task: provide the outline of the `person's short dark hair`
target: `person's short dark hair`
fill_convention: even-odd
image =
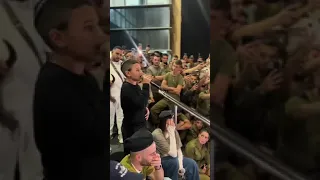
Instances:
[[[115,46],[112,51],[117,50],[115,49],[123,50],[123,48],[119,46]]]
[[[182,67],[182,61],[181,60],[177,60],[176,62],[175,60],[175,65],[178,65]]]
[[[157,57],[161,57],[161,55],[157,52],[155,52],[151,55]]]
[[[40,0],[36,5],[34,11],[34,25],[37,31],[41,37],[48,46],[54,50],[55,46],[51,41],[49,35],[50,31],[53,29],[62,30],[60,31],[67,30],[72,11],[75,9],[86,5],[93,6],[93,5],[90,1],[86,0]]]
[[[169,57],[168,56],[168,54],[164,53],[163,52],[162,57],[165,56]]]
[[[163,132],[166,130],[166,122],[167,120],[172,118],[174,114],[171,110],[165,110],[161,112],[158,117],[159,117],[159,122],[160,120],[159,127]]]
[[[175,58],[179,59],[178,55],[174,55],[174,59]]]
[[[223,11],[227,13],[230,12],[231,6],[230,1],[228,0],[211,0],[210,2],[210,6],[211,10],[219,11]]]
[[[130,60],[125,61],[121,66],[121,70],[124,75],[126,76],[126,72],[129,71],[131,71],[132,67],[134,64],[138,64],[138,61],[130,59]]]
[[[155,55],[153,56],[162,57],[162,53],[158,51],[155,51],[154,54]]]
[[[125,55],[126,55],[132,52],[133,51],[127,50],[129,51],[125,51]]]

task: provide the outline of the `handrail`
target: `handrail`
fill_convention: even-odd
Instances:
[[[195,117],[211,127],[213,137],[225,145],[254,162],[258,166],[268,172],[274,176],[284,180],[307,180],[308,178],[301,174],[294,171],[290,168],[277,160],[277,159],[270,155],[260,151],[254,146],[246,140],[238,136],[234,133],[228,131],[222,128],[218,125],[212,122],[208,119],[192,109],[183,103],[177,100],[167,93],[161,89],[161,87],[151,81],[151,84],[159,89],[159,93],[177,106],[183,109]]]

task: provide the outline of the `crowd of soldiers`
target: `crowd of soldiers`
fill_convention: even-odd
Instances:
[[[112,49],[111,56],[111,70],[110,81],[111,83],[110,106],[115,108],[114,113],[110,117],[111,127],[110,131],[111,138],[115,137],[114,128],[117,128],[116,134],[120,143],[124,143],[125,151],[125,155],[129,154],[132,156],[132,148],[129,147],[126,139],[131,139],[135,136],[126,137],[122,136],[123,132],[128,130],[121,129],[125,123],[122,117],[126,112],[122,95],[114,93],[120,91],[112,88],[116,87],[120,87],[122,83],[118,84],[120,79],[119,77],[124,78],[123,71],[118,73],[113,67],[117,68],[117,64],[123,68],[124,64],[129,63],[129,61],[133,61],[139,64],[145,80],[148,78],[153,85],[149,85],[149,95],[147,109],[147,129],[152,134],[157,150],[162,160],[162,165],[165,177],[176,179],[180,176],[184,175],[188,179],[198,179],[200,173],[200,179],[210,179],[210,172],[209,133],[208,126],[200,120],[195,118],[187,112],[179,108],[177,111],[177,122],[173,122],[174,108],[174,104],[159,93],[159,89],[165,91],[173,98],[180,101],[201,114],[205,117],[209,118],[210,104],[210,56],[205,61],[200,55],[196,61],[193,56],[186,55],[185,53],[181,60],[177,55],[171,55],[157,51],[151,51],[147,45],[146,51],[136,51],[126,50],[119,46]],[[164,133],[169,125],[174,127],[175,140],[177,143],[177,150],[185,156],[183,160],[183,168],[179,167],[176,171],[172,170],[173,159],[169,160],[165,150],[165,146],[171,146],[163,142],[163,138],[166,139]],[[128,155],[120,162],[126,167]],[[135,143],[143,142],[142,138],[137,137]],[[146,82],[140,82],[141,90]],[[187,170],[183,173],[179,173],[184,167]],[[117,105],[117,98],[121,102],[121,106]],[[151,173],[147,173],[146,176],[151,176]],[[114,125],[116,121],[117,126]]]
[[[296,4],[279,1],[270,2],[265,0],[249,1],[235,0],[215,1],[211,3],[211,34],[212,38],[211,49],[212,84],[211,91],[211,120],[240,134],[262,151],[271,154],[295,170],[313,179],[320,179],[319,170],[320,166],[319,155],[319,105],[319,66],[320,62],[319,55],[318,36],[319,10],[320,1],[316,0],[300,1]],[[251,161],[245,160],[234,152],[226,153],[225,147],[221,147],[216,156],[225,157],[218,160],[217,171],[216,175],[218,179],[267,179],[274,178],[267,175],[259,169],[253,166]]]

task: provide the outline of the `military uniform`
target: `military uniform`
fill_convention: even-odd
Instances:
[[[157,67],[153,65],[149,67],[148,66],[146,73],[147,74],[154,76],[160,76],[163,74],[161,74],[163,69],[159,66]]]
[[[307,94],[290,98],[285,105],[285,110],[287,117],[282,124],[281,129],[281,144],[278,149],[277,154],[283,161],[292,166],[299,171],[306,174],[312,174],[319,172],[320,166],[320,126],[319,115],[311,117],[307,117],[304,119],[298,118],[294,116],[295,110],[298,107],[304,104],[308,104],[316,102],[309,98]],[[316,101],[319,102],[319,100]]]
[[[194,139],[197,138],[199,133],[200,133],[200,129],[197,129],[199,128],[195,125],[197,124],[193,124],[191,128],[187,131],[186,140],[186,142],[189,142]]]
[[[211,82],[214,82],[217,75],[228,76],[226,77],[232,78],[234,74],[237,60],[237,55],[235,50],[226,40],[220,39],[222,40],[215,40],[211,42],[211,55],[210,74]],[[254,174],[252,168],[247,168],[247,166],[240,168],[238,168],[229,163],[227,158],[228,154],[228,150],[218,144],[215,145],[219,147],[215,151],[217,157],[222,157],[217,159],[215,163],[215,178],[218,179],[239,180],[243,180],[254,179]],[[211,119],[215,119],[213,121],[223,127],[227,126],[226,125],[225,120],[225,111],[220,105],[214,104],[210,104],[210,111]],[[218,87],[211,87],[214,88],[220,88]]]
[[[201,114],[206,117],[209,117],[210,115],[210,99],[202,99],[203,96],[208,94],[211,93],[207,90],[205,91],[200,93],[199,96],[198,100],[197,101],[197,111]]]
[[[211,42],[211,57],[212,59],[210,67],[210,74],[211,82],[214,82],[216,75],[219,74],[223,75],[228,76],[231,78],[234,73],[235,68],[237,60],[237,56],[235,51],[233,47],[225,40],[215,40]],[[221,107],[217,105],[212,105],[214,106],[210,106],[210,110],[214,117],[213,117],[215,122],[222,126],[225,126],[225,119],[223,115],[223,109],[221,109]],[[211,87],[214,88],[220,88],[218,87]]]
[[[202,171],[201,166],[206,165],[207,165],[207,172],[210,172],[210,156],[209,147],[208,147],[205,145],[201,145],[199,142],[198,138],[192,140],[186,145],[185,152],[185,156],[190,158],[196,161],[197,164],[200,172]],[[200,173],[200,180],[210,180],[210,177],[206,174]]]
[[[149,75],[156,76],[162,76],[162,73],[163,69],[159,66],[157,67],[153,65],[147,68],[145,73]],[[162,97],[163,96],[158,93],[158,88],[153,86],[151,86],[151,88],[155,102],[159,101]],[[154,83],[155,83],[160,86],[161,86],[161,81],[155,80]]]
[[[153,124],[159,124],[158,120],[158,116],[160,113],[160,112],[164,110],[168,107],[172,110],[174,109],[174,104],[172,103],[168,100],[164,98],[158,102],[151,108],[151,112],[152,120]],[[184,82],[183,76],[180,74],[175,76],[171,73],[167,73],[164,77],[164,81],[165,79],[167,82],[168,87],[172,87],[176,88],[179,85],[183,86]],[[180,97],[179,95],[168,92],[172,97],[180,101]]]
[[[178,120],[177,124],[178,123],[181,121],[185,121],[189,120],[187,116],[186,115],[182,113],[178,113],[177,116],[177,122]],[[185,141],[187,135],[187,131],[189,130],[179,130],[179,132],[180,138],[182,142],[186,142]]]
[[[164,66],[162,70],[161,75],[166,75],[167,73],[171,72],[169,65],[164,65]]]

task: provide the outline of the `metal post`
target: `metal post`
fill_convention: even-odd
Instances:
[[[174,118],[175,124],[177,124],[177,112],[178,108],[177,105],[174,105],[174,114],[175,120]]]

